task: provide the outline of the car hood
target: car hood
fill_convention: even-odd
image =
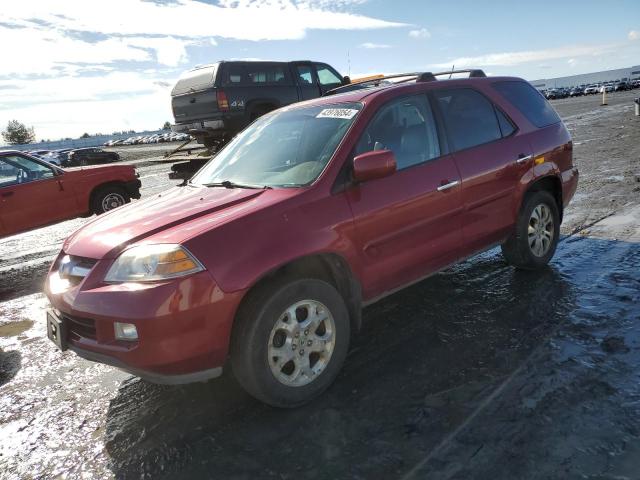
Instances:
[[[275,190],[237,189],[195,187],[176,187],[162,194],[118,208],[100,216],[79,229],[64,242],[63,249],[68,254],[95,259],[114,258],[128,245],[142,241],[156,235],[158,243],[181,243],[197,234],[203,229],[202,220],[206,219],[206,229],[212,228],[217,224],[228,221],[238,216],[257,209],[265,203],[261,197],[269,197],[274,200],[283,195]]]

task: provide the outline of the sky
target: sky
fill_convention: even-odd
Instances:
[[[193,67],[223,59],[314,60],[326,62],[351,78],[377,73],[429,71],[476,67],[494,75],[515,75],[532,80],[640,65],[640,0],[539,0],[535,2],[494,0],[112,0],[3,0],[0,28],[1,61],[0,76],[0,130],[13,118],[35,128],[37,140],[128,130],[155,130],[172,119],[169,91],[181,73]]]

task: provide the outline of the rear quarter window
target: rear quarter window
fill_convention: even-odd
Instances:
[[[518,81],[504,81],[494,83],[493,87],[508,101],[516,108],[534,125],[539,128],[545,127],[559,122],[560,118],[556,112],[542,95],[536,89],[526,82]]]

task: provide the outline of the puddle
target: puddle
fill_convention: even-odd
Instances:
[[[33,326],[34,322],[30,320],[23,320],[21,321],[13,322],[0,326],[0,337],[11,337],[19,335],[27,330]]]

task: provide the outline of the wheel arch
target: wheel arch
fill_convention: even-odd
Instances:
[[[562,184],[561,180],[557,176],[552,174],[537,179],[526,189],[525,195],[530,192],[547,191],[551,193],[556,201],[556,202],[560,216],[560,222],[562,222],[563,214]],[[524,195],[521,204],[521,206],[524,202]]]
[[[109,187],[116,186],[120,188],[128,195],[127,190],[126,192],[125,182],[118,180],[114,180],[102,183],[101,183],[92,188],[89,195],[88,200],[88,211],[92,211],[93,204],[96,196],[100,190]]]
[[[236,313],[236,317],[246,303],[259,291],[265,288],[276,279],[285,278],[293,280],[304,278],[311,278],[325,281],[335,287],[344,300],[349,314],[352,335],[357,333],[360,329],[362,321],[361,309],[362,303],[362,296],[360,283],[352,271],[346,259],[337,253],[325,252],[307,255],[289,261],[269,271],[256,280],[249,288],[242,299]]]

